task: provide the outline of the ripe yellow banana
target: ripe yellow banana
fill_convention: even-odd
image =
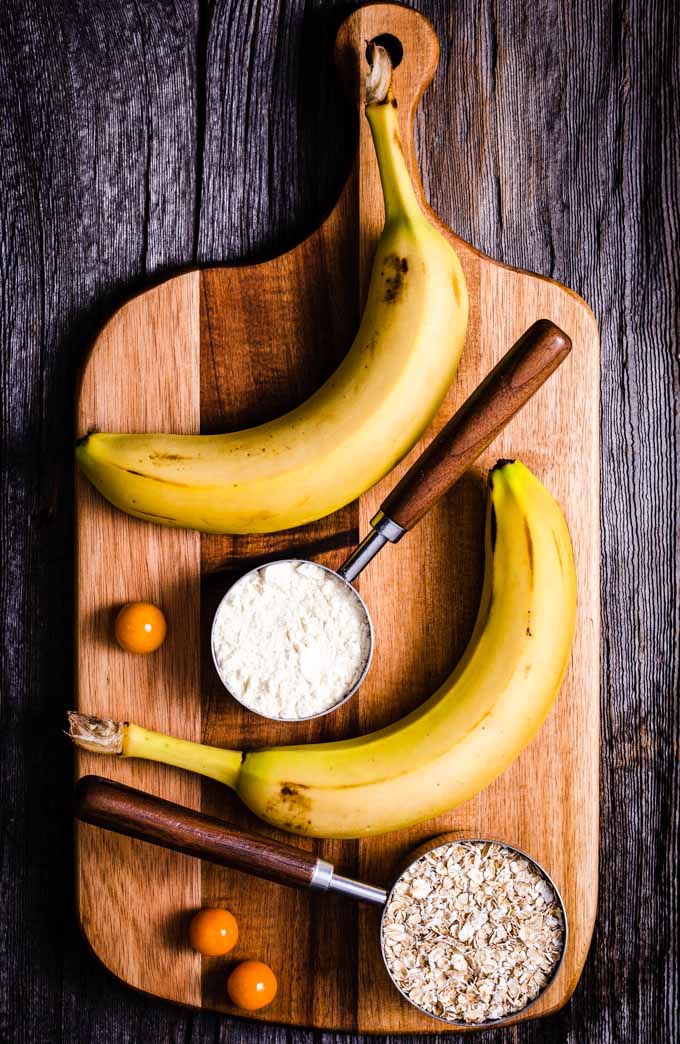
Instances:
[[[135,725],[70,715],[71,734],[78,745],[95,751],[164,762],[214,778],[232,787],[253,812],[279,828],[305,835],[339,838],[367,836],[401,828],[449,810],[472,797],[503,771],[532,739],[552,706],[567,665],[574,628],[576,597],[574,563],[567,525],[558,504],[531,472],[519,462],[500,462],[491,473],[486,530],[486,571],[476,627],[460,663],[439,690],[417,710],[386,728],[352,740],[242,752],[214,748],[161,735]]]
[[[301,406],[275,420],[246,430],[213,436],[92,433],[77,444],[76,457],[86,476],[106,498],[125,512],[158,523],[216,533],[270,532],[311,522],[347,504],[376,483],[411,449],[432,419],[454,377],[464,343],[468,313],[468,298],[463,272],[453,248],[422,214],[405,164],[391,84],[391,67],[386,53],[379,47],[369,79],[366,112],[372,130],[384,194],[386,221],[377,248],[365,311],[352,349],[333,376]]]

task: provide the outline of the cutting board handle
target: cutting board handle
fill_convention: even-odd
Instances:
[[[335,62],[342,84],[349,95],[357,104],[364,105],[367,44],[378,38],[393,59],[395,93],[401,111],[408,116],[411,124],[420,98],[432,80],[439,60],[439,44],[436,32],[427,18],[413,9],[390,3],[377,3],[362,6],[347,17],[338,30],[335,45]]]
[[[280,883],[298,887],[311,887],[320,861],[312,853],[299,848],[247,833],[225,822],[128,786],[91,774],[81,778],[76,785],[74,799],[74,814],[80,821]]]
[[[416,11],[394,4],[378,3],[362,7],[350,14],[340,27],[336,38],[335,61],[339,78],[346,92],[359,109],[357,157],[356,169],[348,184],[360,217],[358,224],[358,264],[360,303],[364,300],[376,244],[384,223],[384,205],[377,164],[369,126],[363,112],[365,101],[365,79],[369,68],[366,54],[367,44],[374,39],[390,37],[399,44],[395,50],[402,52],[401,60],[394,67],[393,80],[403,151],[416,193],[424,210],[430,213],[421,184],[414,143],[413,126],[419,101],[434,76],[439,56],[439,45],[436,33],[428,20]],[[394,58],[395,47],[383,39],[387,51]]]

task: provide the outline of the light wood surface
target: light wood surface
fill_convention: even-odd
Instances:
[[[200,739],[200,538],[194,533],[145,525],[110,508],[81,475],[76,476],[77,608],[76,645],[79,709],[134,719],[151,717],[157,728]],[[188,907],[200,905],[200,874],[194,861],[162,852],[151,863],[139,844],[82,825],[78,830],[78,899],[83,930],[97,954],[112,972],[138,988],[147,989],[149,982],[163,982],[166,995],[182,995],[190,1003],[200,1003],[200,959],[183,945],[182,916]],[[100,335],[80,387],[77,424],[80,433],[95,428],[196,432],[200,426],[199,373],[198,274],[192,273],[167,282],[137,298],[114,316]],[[136,656],[124,653],[112,639],[115,613],[126,601],[149,600],[162,606],[170,626],[161,656]],[[179,802],[194,804],[200,801],[199,781],[148,763],[139,775],[134,764],[115,764],[115,778],[145,787]],[[96,771],[102,760],[83,752],[78,759],[78,772]]]
[[[377,557],[358,583],[377,627],[374,665],[359,694],[333,716],[293,726],[265,722],[226,699],[212,668],[207,640],[213,608],[232,579],[266,556],[296,552],[337,567],[398,477],[525,328],[541,316],[555,320],[573,339],[573,354],[482,458],[487,466],[500,456],[519,456],[562,503],[573,535],[579,586],[579,613],[572,663],[553,713],[537,738],[503,777],[463,808],[407,831],[359,842],[296,842],[367,880],[386,884],[409,850],[433,835],[453,830],[500,837],[523,848],[545,865],[562,890],[570,921],[571,941],[563,969],[532,1018],[564,1004],[578,980],[595,918],[597,887],[599,620],[598,334],[592,315],[578,296],[548,280],[499,266],[443,228],[460,254],[471,299],[470,330],[459,376],[427,437],[387,479],[353,505],[319,523],[272,537],[210,538],[148,526],[116,512],[77,478],[78,707],[83,711],[134,719],[147,726],[218,744],[240,747],[354,735],[394,719],[428,696],[456,663],[471,629],[481,580],[483,485],[479,471],[465,478],[400,544]],[[188,273],[137,298],[120,311],[98,338],[86,368],[78,404],[78,434],[95,427],[114,430],[226,431],[276,415],[306,397],[335,366],[351,342],[383,211],[368,128],[360,114],[358,163],[331,215],[313,235],[294,250],[263,265]],[[198,905],[227,904],[238,916],[242,934],[236,955],[268,960],[279,973],[280,995],[259,1017],[274,1022],[379,1032],[438,1032],[442,1028],[404,1003],[388,982],[377,945],[377,911],[290,890],[84,827],[78,830],[80,914],[87,937],[98,956],[124,981],[159,996],[227,1011],[224,961],[197,959],[183,943],[185,919]],[[401,39],[405,56],[394,77],[409,162],[416,173],[411,131],[415,107],[436,66],[437,41],[426,20],[406,9],[380,4],[349,16],[338,37],[338,62],[345,84],[357,86],[366,40],[386,31]],[[103,760],[80,754],[77,773],[98,772],[284,840],[284,836],[258,822],[224,789],[157,766]],[[111,615],[123,601],[143,597],[158,601],[167,611],[171,637],[160,652],[146,659],[127,656],[111,645]]]

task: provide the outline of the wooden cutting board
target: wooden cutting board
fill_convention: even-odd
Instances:
[[[463,808],[408,830],[358,842],[296,841],[332,861],[342,872],[385,884],[410,849],[447,830],[506,839],[542,861],[562,890],[570,922],[570,941],[562,970],[531,1018],[562,1006],[575,988],[588,948],[596,912],[598,840],[599,564],[599,345],[595,320],[581,298],[550,280],[499,265],[463,242],[431,215],[459,252],[472,304],[468,336],[459,376],[427,437],[394,473],[358,501],[319,523],[272,536],[212,537],[150,526],[111,509],[79,475],[76,482],[78,708],[84,712],[125,719],[191,739],[238,748],[352,736],[392,721],[424,700],[451,671],[470,633],[480,591],[484,486],[481,472],[468,475],[399,546],[384,550],[358,582],[376,625],[377,649],[370,675],[357,696],[335,714],[299,725],[268,723],[227,699],[211,664],[208,635],[214,607],[232,579],[267,557],[297,552],[336,567],[359,538],[387,490],[522,331],[540,316],[553,319],[571,335],[573,354],[484,457],[484,468],[501,456],[522,458],[562,503],[573,535],[579,586],[578,622],[571,665],[555,708],[539,736],[503,776]],[[436,68],[439,43],[424,17],[393,5],[374,5],[351,14],[338,33],[336,56],[340,76],[359,105],[359,145],[356,167],[329,218],[303,243],[283,256],[256,266],[215,268],[183,274],[137,297],[116,314],[98,337],[84,370],[77,408],[78,435],[91,430],[205,432],[237,429],[274,417],[307,397],[337,365],[352,341],[383,215],[378,174],[361,100],[366,41],[389,32],[404,46],[395,81],[408,160],[417,179],[411,131],[416,107]],[[77,827],[79,910],[85,934],[98,958],[119,978],[140,990],[189,1005],[231,1012],[225,996],[226,961],[200,958],[186,946],[186,921],[200,905],[227,905],[238,917],[242,933],[234,958],[262,958],[276,969],[281,987],[274,1004],[256,1017],[276,1023],[377,1032],[439,1032],[444,1028],[403,1002],[386,977],[378,948],[378,912],[336,897],[312,897],[85,826]],[[102,773],[272,836],[282,836],[255,819],[226,788],[156,765],[77,754],[77,773]],[[148,658],[124,654],[113,643],[112,624],[119,605],[135,598],[157,601],[167,613],[170,636],[161,650]]]

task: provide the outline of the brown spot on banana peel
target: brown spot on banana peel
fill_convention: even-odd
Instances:
[[[149,460],[155,462],[167,462],[188,461],[194,458],[191,456],[169,453],[163,453],[155,452],[149,454]]]
[[[263,812],[263,818],[280,827],[295,833],[307,833],[307,827],[312,823],[309,817],[312,810],[312,800],[300,791],[306,789],[303,784],[283,783],[279,788],[279,792],[268,801]],[[285,799],[285,805],[282,809],[281,798]]]
[[[280,797],[285,799],[285,805],[288,816],[294,821],[304,821],[312,810],[312,799],[302,792],[307,788],[301,784],[286,783],[281,785],[280,790]],[[273,809],[279,807],[277,799],[274,799],[270,804]]]
[[[281,785],[280,792],[282,796],[299,797],[302,790],[309,789],[303,784],[299,784],[285,783]]]
[[[194,459],[191,455],[184,455],[172,453],[154,452],[148,454],[148,461],[156,463],[161,463],[183,461],[190,461]],[[146,478],[152,478],[157,481],[167,481],[141,472],[123,467],[111,462],[108,466],[117,468],[135,476]],[[97,434],[97,430],[93,430],[83,437],[76,441],[76,448],[84,447],[92,434]]]
[[[382,273],[384,276],[386,288],[383,300],[389,303],[393,303],[398,300],[402,293],[406,275],[408,271],[408,262],[407,258],[393,254],[387,256],[384,261],[384,268]],[[385,269],[391,270],[392,274],[384,275]]]

